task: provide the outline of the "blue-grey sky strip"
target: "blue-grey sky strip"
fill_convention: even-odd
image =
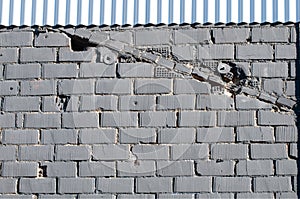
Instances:
[[[77,24],[81,24],[81,19],[82,9],[81,4],[82,6],[82,0],[77,0]]]
[[[32,9],[31,22],[32,24],[36,24],[36,0],[32,0]]]
[[[173,10],[173,0],[169,0],[169,24],[173,23],[173,13],[174,15]]]
[[[59,0],[55,0],[55,4],[54,15],[54,24],[58,24],[58,20],[59,10]]]
[[[21,26],[24,25],[25,11],[25,0],[21,0],[21,4],[20,17],[20,24]],[[1,1],[1,7],[2,5],[2,0]],[[1,12],[2,12],[2,8],[0,11]]]
[[[220,0],[216,0],[215,5],[215,21],[218,22],[220,21]]]
[[[266,22],[266,0],[262,0],[261,5],[262,3],[261,8],[261,22]],[[273,8],[268,8],[271,9]]]
[[[289,11],[290,3],[289,5],[289,0],[285,0],[285,5],[284,3],[285,7],[285,10],[284,8],[285,12],[285,21],[289,21],[290,20],[289,17],[289,13],[290,15]]]
[[[278,21],[278,11],[277,13],[278,9],[278,0],[273,0],[273,20],[274,22]]]
[[[227,21],[225,22],[230,23],[231,21],[231,0],[227,0],[227,20],[226,18]]]
[[[54,25],[92,25],[113,25],[117,23],[131,25],[152,23],[157,24],[164,22],[169,24],[174,23],[178,24],[183,23],[228,23],[232,22],[237,23],[268,22],[272,23],[281,20],[284,20],[280,22],[300,22],[300,0],[263,0],[235,0],[190,0],[187,4],[187,0],[156,0],[144,0],[145,4],[139,0],[132,0],[134,10],[128,10],[131,3],[127,0],[0,0],[0,17],[1,25],[51,25],[54,21]],[[157,9],[156,16],[152,15],[153,9]],[[223,3],[227,4],[225,8],[221,7]],[[100,1],[100,8],[94,8],[95,5],[99,6]],[[71,19],[71,15],[78,17]],[[25,10],[30,5],[31,9]],[[295,2],[296,6],[290,6]],[[37,7],[41,5],[43,5],[43,8]],[[141,8],[141,4],[146,7]],[[88,6],[84,6],[87,2]],[[14,12],[18,12],[17,16]],[[53,19],[49,19],[50,15]],[[98,13],[93,13],[97,10]],[[52,14],[54,12],[54,19]],[[201,7],[201,10],[197,9]]]
[[[255,0],[250,0],[250,23],[254,22],[255,10]]]
[[[157,16],[157,20],[158,24],[161,23],[162,19],[162,0],[157,0],[158,2]]]
[[[238,3],[238,23],[244,22],[243,21],[243,0],[239,0]]]
[[[13,20],[14,16],[13,15],[14,1],[12,0],[10,0],[9,11],[9,24],[13,24]]]
[[[92,22],[93,18],[93,1],[95,0],[89,0],[89,11],[88,15],[89,13],[88,18],[88,25],[90,25],[94,22]]]
[[[127,0],[124,0],[123,3],[123,9],[122,7],[123,11],[122,22],[124,24],[128,24],[127,19],[127,14],[128,4]]]

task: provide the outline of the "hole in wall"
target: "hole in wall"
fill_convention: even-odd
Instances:
[[[90,43],[88,39],[81,38],[77,36],[72,36],[71,39],[71,49],[74,51],[85,51],[89,48],[87,47],[95,47],[98,45]]]

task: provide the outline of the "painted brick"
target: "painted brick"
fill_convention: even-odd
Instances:
[[[210,92],[211,87],[210,84],[204,82],[200,82],[196,80],[192,79],[182,80],[175,79],[174,84],[174,94],[209,94]]]
[[[61,118],[60,114],[51,113],[47,114],[43,113],[26,113],[25,116],[24,122],[24,126],[28,128],[51,128],[60,127],[61,125]]]
[[[297,161],[295,160],[277,160],[276,163],[276,174],[279,175],[297,175]]]
[[[119,142],[123,144],[128,144],[128,143],[132,144],[145,143],[155,143],[156,141],[156,129],[152,128],[129,128],[123,129],[123,128],[119,130]]]
[[[265,91],[272,94],[273,93],[274,93],[279,96],[283,94],[283,81],[280,79],[274,79],[268,80],[269,79],[265,80],[263,86]]]
[[[81,145],[79,146],[56,146],[56,153],[55,160],[60,160],[64,161],[73,160],[89,160],[91,155],[91,146]]]
[[[30,195],[20,195],[22,196],[18,195],[0,195],[0,198],[3,199],[32,199],[32,196]]]
[[[174,112],[167,112],[158,111],[154,112],[144,112],[140,113],[140,126],[145,127],[174,127],[176,124],[176,116]]]
[[[139,176],[143,177],[148,176],[154,176],[156,172],[155,161],[143,161],[137,160],[139,161],[121,162],[117,162],[117,168],[118,176],[123,177],[130,177]]]
[[[31,112],[35,111],[39,111],[40,107],[40,98],[38,97],[5,97],[4,99],[3,110],[9,112],[13,112],[13,111],[17,112],[20,111],[25,112],[29,111]]]
[[[121,127],[119,126],[126,127],[136,127],[138,123],[137,117],[137,113],[131,112],[105,112],[101,114],[101,126],[104,127]]]
[[[196,170],[197,168],[197,173],[201,175],[202,176],[227,176],[234,175],[234,162],[232,161],[224,161],[220,162],[216,161],[199,161],[198,160]]]
[[[180,194],[176,193],[174,194],[160,194],[158,195],[158,199],[194,199],[194,194]]]
[[[118,65],[118,69],[117,71],[119,76],[122,77],[154,77],[154,67],[152,64],[144,63],[119,63]]]
[[[191,126],[191,127],[198,126],[215,126],[216,122],[216,113],[211,111],[212,112],[207,112],[201,111],[193,112],[183,111],[180,113],[179,120],[179,125],[180,127]]]
[[[122,31],[124,32],[118,31],[113,31],[115,32],[110,32],[110,38],[113,40],[119,41],[130,44],[133,44],[133,33],[129,31]]]
[[[2,134],[2,143],[5,144],[37,144],[38,142],[39,134],[38,130],[4,130],[4,132]]]
[[[285,91],[287,96],[295,96],[295,95],[299,96],[300,92],[296,89],[296,84],[297,86],[300,82],[296,81],[288,81],[287,80],[286,85]]]
[[[285,144],[253,144],[249,147],[251,147],[251,152],[250,154],[252,159],[283,159],[287,158],[287,148]]]
[[[89,79],[85,80],[62,80],[58,82],[58,91],[60,95],[79,94],[93,94],[94,92],[94,82],[92,79]]]
[[[103,63],[81,63],[80,66],[80,77],[115,77],[116,75],[116,66],[115,64],[109,65],[107,65]]]
[[[62,95],[64,96],[47,96],[42,98],[42,111],[45,112],[59,112],[64,111],[68,112],[72,111],[77,112],[79,108],[79,97],[77,96],[67,96],[69,97]]]
[[[1,81],[0,84],[0,95],[5,96],[17,95],[19,89],[18,82],[16,81]]]
[[[234,130],[235,129],[227,127],[223,127],[221,128],[197,128],[197,142],[203,143],[207,143],[224,142],[234,142],[235,139]]]
[[[259,111],[258,114],[258,121],[257,121],[259,125],[293,125],[295,120],[295,119],[292,115],[277,113],[269,111]]]
[[[78,197],[79,195],[79,199],[116,199],[116,197],[114,195],[110,194],[79,194]],[[119,196],[121,195],[118,195],[119,199],[120,198]]]
[[[174,40],[175,44],[185,44],[189,43],[191,44],[208,43],[210,39],[210,36],[209,29],[195,29],[191,30],[185,29],[187,30],[178,30],[174,31]]]
[[[210,59],[208,60],[215,59],[234,59],[234,46],[229,44],[221,45],[216,44],[214,45],[210,45],[198,46],[198,54],[197,58],[200,59]]]
[[[265,198],[265,199],[269,198],[273,198],[273,195],[275,194],[271,193],[237,193],[237,199],[249,199],[258,198],[262,199]]]
[[[59,33],[55,33],[47,32],[49,33],[45,33],[37,34],[39,35],[35,38],[34,45],[38,47],[44,47],[42,46],[53,47],[70,46],[70,38],[68,38],[65,34]]]
[[[3,48],[1,49],[0,50],[0,63],[14,63],[18,62],[18,53],[17,48]]]
[[[140,111],[145,110],[143,111],[149,110],[153,110],[155,106],[155,98],[156,97],[147,95],[148,96],[120,96],[119,99],[119,110],[122,111],[129,111],[127,110],[136,111]]]
[[[210,199],[217,198],[221,198],[234,199],[234,194],[232,193],[199,193],[201,194],[197,194],[196,197],[198,199],[207,199],[210,198],[208,199],[212,198]]]
[[[99,125],[99,115],[100,114],[91,112],[77,113],[73,112],[71,113],[63,113],[62,116],[62,126],[68,128],[76,128],[93,127],[98,127]]]
[[[164,68],[165,70],[165,68],[172,69],[174,68],[174,64],[176,64],[174,62],[167,59],[163,57],[161,57],[157,60],[157,64],[160,66],[163,66]]]
[[[15,114],[11,113],[2,113],[4,114],[0,114],[0,127],[3,128],[15,127]]]
[[[292,189],[291,181],[290,177],[258,177],[254,179],[254,191],[257,192],[280,192],[291,191]]]
[[[169,159],[169,150],[168,146],[160,145],[134,145],[132,148],[132,153],[140,160],[164,160]]]
[[[69,49],[71,48],[60,48],[59,51],[59,61],[62,62],[67,62],[65,61],[74,62],[93,62],[95,61],[97,56],[94,48],[90,48],[86,51],[73,51]]]
[[[40,140],[41,144],[77,144],[77,131],[70,129],[52,129],[50,130],[42,130],[41,132],[41,136]]]
[[[211,185],[212,179],[208,177],[179,177],[175,178],[175,192],[210,192],[211,190]]]
[[[99,94],[119,94],[117,95],[126,94],[131,94],[132,83],[131,82],[129,79],[100,79],[102,80],[98,80],[96,84],[96,93]]]
[[[190,74],[191,73],[193,69],[190,65],[178,63],[176,63],[174,68],[175,70],[181,72],[179,73],[183,73]]]
[[[238,43],[247,42],[248,37],[249,39],[250,29],[248,28],[226,28],[220,29],[222,28],[215,28],[217,29],[213,29],[213,36],[215,40],[215,43]]]
[[[16,154],[17,156],[16,151],[17,151],[15,146],[0,146],[0,160],[3,161],[11,161],[16,160]]]
[[[193,48],[195,47],[189,46],[175,46],[173,47],[172,48],[172,52],[175,57],[180,60],[194,60],[194,52],[197,50]]]
[[[86,96],[86,95],[81,97],[81,105],[80,110],[84,111],[99,110],[115,110],[117,109],[117,105],[118,97],[116,96]]]
[[[2,165],[2,176],[5,177],[36,177],[37,175],[38,167],[38,163],[32,162],[3,162]]]
[[[2,65],[0,65],[0,80],[3,80],[4,74],[4,66]]]
[[[211,147],[211,155],[212,159],[230,160],[235,159],[247,159],[248,155],[248,145],[244,144],[213,144]]]
[[[97,190],[98,190],[102,193],[132,193],[133,191],[134,178],[98,178],[97,181]]]
[[[284,192],[280,193],[276,193],[276,198],[281,199],[294,199],[298,198],[298,196],[296,192]]]
[[[167,79],[155,79],[147,80],[143,79],[139,79],[135,81],[135,85],[134,92],[137,94],[167,94],[171,92],[172,88],[172,81]]]
[[[41,76],[41,68],[39,64],[34,64],[10,64],[6,65],[5,70],[5,78],[8,79],[29,79],[40,78]]]
[[[214,191],[219,192],[250,192],[251,188],[251,178],[245,177],[216,177],[213,185],[214,189]]]
[[[195,96],[193,95],[175,95],[171,96],[159,96],[157,97],[158,105],[157,109],[160,110],[166,110],[185,109],[194,109],[195,105]]]
[[[89,37],[88,35],[89,41],[89,42],[96,43],[102,42],[106,40],[107,40],[108,36],[108,34],[102,32],[94,31],[93,31]]]
[[[234,103],[233,98],[230,97],[225,95],[198,95],[197,98],[197,103],[196,108],[201,109],[215,110],[220,109],[233,109],[234,107]]]
[[[289,29],[286,27],[275,28],[275,27],[266,28],[262,27],[264,28],[258,27],[260,28],[253,28],[252,31],[252,42],[288,42],[289,38]]]
[[[252,110],[260,109],[272,109],[272,105],[256,99],[251,97],[241,95],[237,95],[236,98],[236,109],[239,110],[249,110],[254,109]]]
[[[46,167],[46,173],[47,177],[75,177],[76,175],[76,163],[74,162],[46,162],[41,165]]]
[[[109,176],[114,176],[115,174],[115,163],[113,162],[80,162],[79,165],[79,176],[82,177],[92,177]]]
[[[33,38],[33,33],[31,32],[2,32],[0,35],[0,46],[2,47],[6,47],[17,46],[15,47],[24,46],[32,46]]]
[[[43,179],[25,178],[21,178],[19,184],[19,191],[22,193],[31,193],[29,194],[36,193],[55,193],[56,191],[56,180],[54,179],[49,178]]]
[[[275,104],[277,99],[277,98],[267,93],[263,92],[262,91],[258,97],[259,99],[267,102],[272,102],[270,103]]]
[[[62,195],[50,194],[52,195],[44,194],[39,194],[39,199],[76,199],[76,196],[72,195]],[[31,197],[30,199],[32,199]]]
[[[268,62],[270,63],[253,63],[252,66],[252,70],[253,76],[258,77],[288,77],[288,67],[287,63],[283,62],[276,62],[278,63],[272,62]]]
[[[280,127],[276,127],[275,135],[276,141],[277,142],[297,142],[298,138],[298,130],[296,126],[278,126]]]
[[[8,179],[2,178],[4,179],[0,179],[0,193],[8,194],[12,194],[16,193],[16,188],[17,180],[15,179]]]
[[[291,143],[289,147],[289,155],[292,157],[296,157],[297,158],[298,157],[298,153],[297,144],[293,144]]]
[[[271,45],[259,44],[252,44],[250,45],[237,45],[236,48],[236,58],[239,59],[273,59],[273,49]]]
[[[93,159],[100,160],[125,160],[129,159],[129,146],[127,145],[94,145],[93,148]]]
[[[58,181],[58,188],[57,192],[61,194],[74,193],[94,193],[95,189],[95,179],[93,178],[60,178]]]
[[[273,164],[272,160],[248,160],[242,160],[237,163],[236,168],[237,175],[246,176],[257,176],[264,175],[262,176],[273,175],[274,173],[273,168]]]
[[[77,65],[75,64],[63,64],[59,63],[61,64],[44,64],[42,65],[43,69],[43,77],[46,78],[68,78],[77,77],[77,73],[78,73],[77,69]]]
[[[102,144],[115,143],[116,134],[116,130],[114,129],[82,129],[79,134],[79,143],[84,144]]]
[[[54,147],[52,146],[20,146],[19,149],[19,155],[18,159],[20,160],[27,161],[33,161],[50,160],[48,161],[53,160],[54,152]]]
[[[278,59],[296,59],[297,57],[297,50],[296,45],[282,45],[278,44],[276,45],[275,46],[275,58]]]
[[[181,145],[172,145],[171,148],[171,160],[196,160],[207,159],[209,151],[208,146],[207,144],[183,144]]]
[[[56,61],[56,49],[54,48],[21,48],[20,57],[20,62],[24,63],[25,62],[52,62]]]
[[[218,113],[218,126],[249,126],[254,125],[254,112],[252,111],[221,111],[219,112]]]
[[[141,193],[165,193],[172,192],[172,178],[166,177],[151,177],[149,178],[137,178],[136,185],[136,192]]]
[[[169,31],[163,30],[156,30],[154,31],[136,31],[135,34],[135,44],[138,45],[154,45],[169,44],[170,40],[171,34]]]
[[[195,129],[191,128],[163,128],[158,131],[158,143],[163,144],[171,144],[190,143],[194,143],[195,141],[195,135],[196,137]]]
[[[273,142],[274,140],[274,132],[273,128],[269,127],[238,127],[237,130],[237,141],[248,142]]]
[[[54,80],[39,80],[35,81],[21,81],[21,95],[30,95],[34,96],[39,95],[52,95],[56,94],[56,84]]]
[[[172,177],[181,176],[192,176],[194,173],[194,163],[191,161],[157,161],[157,172],[158,176],[163,176],[168,177],[168,176]]]

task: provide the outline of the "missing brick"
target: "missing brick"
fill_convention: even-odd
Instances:
[[[60,95],[58,96],[57,96],[56,100],[56,104],[60,111],[61,111],[65,112],[68,106],[70,100],[70,96]]]
[[[71,49],[74,51],[87,51],[89,47],[97,47],[97,44],[90,43],[88,39],[83,38],[76,36],[72,36],[71,39]]]
[[[41,166],[40,166],[38,170],[38,176],[41,177],[47,177],[47,166],[45,165]]]

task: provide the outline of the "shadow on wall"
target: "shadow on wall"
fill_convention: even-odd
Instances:
[[[300,90],[300,84],[299,86],[300,80],[299,82],[300,78],[300,23],[296,23],[298,24],[295,24],[297,38],[296,42],[297,52],[297,59],[295,62],[295,91],[297,103],[295,108],[295,112],[297,116],[296,125],[297,125],[298,133],[300,132],[300,103],[299,105],[300,99],[300,94],[299,96]],[[300,158],[299,160],[300,154],[300,143],[298,139],[297,144],[297,148],[298,152],[297,161],[298,172],[297,175],[296,184],[295,188],[298,190],[294,190],[297,192],[298,198],[300,198],[300,191],[299,193],[300,187],[300,164]],[[292,71],[290,67],[290,71],[292,74]]]

